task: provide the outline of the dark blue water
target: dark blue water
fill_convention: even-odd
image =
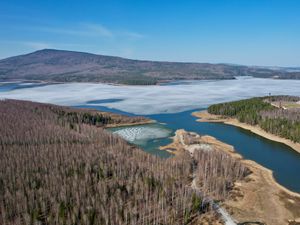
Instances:
[[[201,134],[205,134],[213,136],[220,140],[233,146],[237,152],[241,154],[244,158],[252,160],[273,171],[274,176],[278,183],[293,191],[300,192],[300,154],[295,151],[287,145],[269,140],[244,129],[221,123],[196,122],[197,118],[191,115],[192,112],[197,111],[197,109],[187,111],[178,113],[149,115],[148,117],[157,121],[157,122],[165,124],[165,126],[173,131],[172,136],[177,129],[183,129]],[[164,146],[172,141],[168,138],[149,141],[149,145],[143,146],[139,146],[153,154],[160,155],[161,150],[157,149],[163,142]],[[90,108],[117,113],[119,113],[130,116],[134,116],[134,114],[101,106],[96,106],[82,105],[78,107]]]
[[[161,123],[165,123],[168,128],[173,130],[173,135],[175,130],[179,129],[183,129],[201,134],[207,134],[213,136],[222,141],[232,145],[244,158],[252,160],[273,171],[275,179],[282,185],[293,191],[300,192],[300,154],[296,152],[286,145],[266,139],[243,129],[220,123],[202,123],[196,122],[196,118],[190,114],[195,110],[188,111],[179,113],[150,115],[149,117]],[[154,154],[159,154],[156,152],[161,150],[156,150],[159,145],[165,145],[172,141],[168,138],[150,141],[148,146],[140,146]],[[102,106],[96,106],[85,104],[76,107],[97,109],[98,110],[112,112],[130,116],[134,116],[134,114],[125,112],[115,109]],[[0,91],[8,91],[21,88],[26,88],[47,85],[45,84],[32,84],[32,86],[25,86],[18,84],[4,84],[0,86]],[[106,103],[116,101],[121,101],[121,99],[108,99],[91,102],[89,104]]]
[[[182,128],[188,131],[192,131],[201,134],[207,134],[213,136],[222,141],[234,146],[237,152],[241,154],[244,158],[252,160],[273,171],[275,179],[282,185],[293,191],[300,192],[300,154],[284,144],[272,141],[257,135],[249,131],[229,125],[218,123],[197,122],[195,117],[190,114],[195,110],[172,114],[163,114],[151,115],[150,117],[160,122],[166,123],[168,127],[174,130]]]
[[[19,89],[27,88],[40,87],[49,85],[51,84],[43,83],[36,83],[28,84],[20,82],[21,83],[1,83],[0,86],[0,92],[5,92],[14,90]],[[27,85],[24,85],[25,84]]]

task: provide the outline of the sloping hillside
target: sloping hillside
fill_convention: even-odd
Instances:
[[[114,115],[97,112],[37,103],[13,100],[0,101],[0,224],[88,224],[92,225],[99,224],[202,224],[219,224],[215,217],[206,217],[212,203],[204,195],[196,191],[191,187],[192,169],[195,163],[187,154],[172,158],[164,159],[148,154],[134,146],[130,145],[120,138],[105,131],[101,126],[117,122]],[[230,191],[234,181],[227,181],[228,174],[220,175],[212,182],[213,188],[208,192],[203,189],[204,193],[222,193]],[[243,166],[238,162],[234,162],[233,170],[239,170]],[[220,160],[220,168],[226,169],[226,160]],[[208,168],[205,173],[209,176],[214,173],[215,169]],[[129,118],[122,117],[120,121],[128,122]],[[218,157],[214,152],[211,158]]]
[[[21,101],[9,100],[0,102],[0,135],[0,224],[123,224],[153,224],[157,223],[170,224],[183,224],[185,218],[184,211],[188,212],[190,216],[196,215],[197,211],[193,204],[193,198],[198,200],[198,197],[186,188],[188,173],[184,160],[174,161],[165,161],[142,151],[100,128],[89,123],[85,116],[86,111],[77,110],[73,111],[69,108]]]
[[[265,68],[261,68],[222,64],[196,63],[163,62],[151,61],[134,60],[117,57],[98,55],[86,53],[69,51],[45,49],[28,54],[22,55],[0,60],[0,79],[5,80],[14,79],[65,82],[103,82],[129,84],[155,84],[162,81],[169,80],[192,79],[232,79],[236,76],[274,77],[286,78],[290,76],[293,78],[300,78],[294,73],[289,73],[282,71],[277,71]]]

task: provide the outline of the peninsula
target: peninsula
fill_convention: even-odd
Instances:
[[[193,157],[199,155],[205,155],[209,154],[214,155],[214,159],[219,154],[225,154],[223,165],[225,165],[227,160],[231,160],[236,164],[241,164],[241,168],[248,172],[246,176],[241,179],[235,181],[230,189],[229,194],[220,201],[220,206],[225,208],[232,216],[229,220],[238,221],[236,224],[270,224],[274,225],[291,224],[298,224],[300,220],[300,195],[290,191],[277,183],[273,176],[272,171],[260,165],[254,161],[243,159],[241,155],[236,152],[233,146],[229,145],[218,140],[211,136],[205,135],[204,136],[183,130],[177,130],[172,143],[166,146],[162,146],[160,150],[166,150],[176,155],[176,157],[181,157],[188,153]],[[199,183],[199,188],[204,191],[205,187]],[[207,162],[202,162],[202,166],[207,167]],[[231,170],[236,170],[233,166]]]
[[[193,115],[199,118],[198,122],[220,122],[242,128],[250,131],[271,140],[283,143],[289,146],[300,153],[300,98],[295,96],[270,96],[266,97],[254,98],[232,102],[216,104],[209,107],[208,110],[198,112],[194,112]]]

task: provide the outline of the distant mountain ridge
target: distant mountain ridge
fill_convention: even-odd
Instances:
[[[198,80],[211,79],[234,79],[235,76],[249,76],[270,78],[293,79],[300,79],[300,72],[288,72],[280,70],[275,70],[263,68],[224,64],[196,63],[172,62],[137,60],[128,59],[119,57],[99,55],[88,53],[50,49],[45,49],[31,53],[0,60],[0,80],[18,80],[64,82],[97,82],[127,84],[139,84],[143,85],[152,84],[156,84],[160,82],[172,80],[181,80],[194,79]]]

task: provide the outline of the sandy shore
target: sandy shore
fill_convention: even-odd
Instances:
[[[218,151],[223,151],[240,160],[253,172],[242,181],[236,182],[229,199],[222,204],[238,222],[257,221],[263,222],[268,225],[280,225],[289,224],[289,221],[300,221],[300,194],[292,192],[279,184],[274,179],[272,171],[260,165],[253,161],[243,159],[241,155],[236,152],[232,146],[222,142],[210,136],[201,136],[191,132],[187,132],[183,130],[177,130],[172,143],[160,148],[175,154],[177,158],[185,151],[192,153],[192,151],[203,150],[209,150],[209,147]],[[195,141],[197,139],[197,144],[188,145],[185,140],[190,134]]]
[[[238,127],[248,130],[254,133],[270,140],[282,143],[287,145],[299,153],[300,153],[300,143],[296,143],[288,139],[280,137],[265,131],[258,126],[254,126],[244,123],[239,122],[237,119],[220,116],[211,114],[206,111],[202,111],[198,112],[194,112],[192,115],[199,118],[197,121],[202,122],[220,122]]]

